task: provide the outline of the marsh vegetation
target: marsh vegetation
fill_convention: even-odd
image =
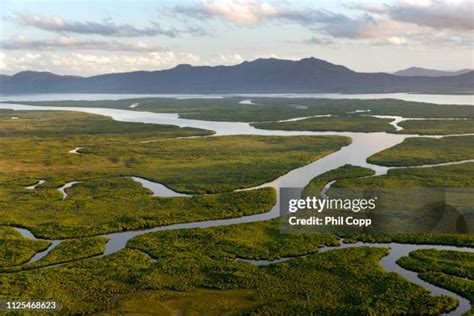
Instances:
[[[400,144],[375,154],[367,159],[368,162],[375,164],[393,167],[394,166],[416,166],[428,164],[435,164],[460,161],[465,160],[474,159],[474,135],[472,136],[455,136],[439,138],[407,138]]]
[[[418,118],[430,117],[437,118],[474,118],[474,107],[467,105],[441,105],[417,102],[413,102],[391,99],[366,100],[348,99],[323,99],[301,98],[273,98],[261,97],[252,98],[253,104],[240,104],[241,98],[235,97],[220,99],[185,99],[163,98],[142,98],[115,100],[83,101],[21,101],[12,103],[52,106],[95,107],[129,109],[130,104],[139,103],[140,106],[131,110],[164,113],[180,113],[180,117],[202,120],[237,122],[259,122],[274,121],[318,115],[344,115],[356,112],[360,114],[400,116]]]
[[[429,282],[451,290],[467,298],[473,305],[474,299],[474,254],[470,253],[451,251],[442,251],[431,249],[427,250],[419,250],[411,252],[409,256],[400,258],[397,263],[406,268],[418,272],[421,278]]]
[[[52,238],[66,238],[98,235],[109,232],[137,229],[182,222],[234,217],[266,212],[275,204],[275,192],[269,188],[250,191],[232,192],[236,189],[255,186],[274,179],[292,169],[309,163],[333,152],[350,143],[350,139],[336,136],[316,137],[303,136],[289,137],[237,136],[185,139],[169,139],[170,135],[181,136],[183,129],[178,127],[116,122],[100,116],[67,112],[25,112],[16,115],[20,118],[11,125],[8,114],[0,124],[10,131],[0,138],[0,165],[5,167],[0,173],[0,224],[29,227],[37,236]],[[138,176],[162,183],[176,191],[197,194],[192,197],[168,198],[153,197],[149,191],[128,176]],[[68,197],[64,200],[57,188],[71,181],[81,181],[67,190]],[[44,183],[33,190],[24,189],[37,181],[44,178]],[[81,155],[69,155],[69,149],[82,146]],[[187,133],[210,134],[202,130],[186,129]],[[165,140],[146,143],[140,141],[150,137]],[[135,130],[129,125],[138,125]]]
[[[107,256],[99,257],[103,253],[106,239],[101,237],[85,237],[183,222],[230,218],[268,212],[276,202],[276,191],[272,188],[243,191],[233,190],[256,186],[274,179],[291,170],[317,160],[351,143],[349,138],[337,136],[232,136],[176,139],[188,136],[210,136],[213,132],[207,130],[148,124],[117,122],[105,117],[80,113],[52,111],[0,111],[0,225],[29,227],[38,238],[79,238],[63,241],[47,255],[34,263],[27,263],[34,254],[47,248],[49,241],[25,239],[11,227],[0,227],[0,299],[54,299],[60,301],[63,313],[145,313],[151,310],[166,314],[186,313],[245,314],[438,314],[455,309],[458,303],[452,297],[431,295],[428,291],[394,273],[385,273],[378,261],[389,253],[386,248],[361,247],[317,253],[320,247],[338,245],[341,234],[282,234],[278,219],[213,228],[163,231],[141,235],[130,240],[126,248]],[[392,100],[331,100],[287,99],[256,98],[253,104],[238,104],[239,98],[220,100],[139,99],[112,101],[77,101],[33,102],[37,105],[109,107],[152,112],[179,113],[183,117],[208,120],[257,122],[269,128],[282,123],[296,130],[317,130],[394,131],[388,120],[362,115],[401,115],[411,117],[474,118],[474,108],[467,106],[442,106]],[[474,163],[430,168],[391,169],[386,175],[374,176],[373,170],[357,166],[347,165],[320,175],[309,183],[302,194],[318,194],[327,183],[334,181],[333,188],[387,188],[440,187],[464,190],[474,185]],[[405,166],[473,159],[471,136],[435,139],[411,139],[371,157],[369,162],[390,166]],[[425,280],[457,292],[472,299],[470,255],[421,251],[400,260],[400,264],[419,273]],[[356,241],[443,244],[474,247],[473,234],[344,234],[347,241]],[[146,178],[193,196],[167,198],[153,197],[150,191],[133,181],[130,176]],[[259,267],[237,259],[277,259],[283,257],[296,257],[285,262]],[[431,122],[418,126],[427,134],[450,129],[451,120],[436,126]],[[68,198],[64,201],[57,188],[71,181],[82,181],[67,190]],[[274,123],[279,120],[329,114],[337,116],[289,122]],[[454,201],[466,201],[466,190],[454,193]],[[70,155],[69,150],[82,146],[79,155]],[[24,188],[36,184],[41,179],[46,181],[32,190]],[[410,121],[405,131],[415,130]],[[140,103],[139,107],[131,109],[133,103]]]
[[[262,222],[204,229],[159,232],[140,236],[132,240],[126,249],[107,257],[86,260],[48,269],[1,274],[2,296],[23,298],[30,297],[41,297],[45,299],[58,299],[63,307],[63,312],[91,312],[109,308],[113,311],[145,312],[146,306],[157,306],[158,310],[177,310],[211,312],[215,310],[229,312],[267,314],[288,314],[302,311],[310,313],[316,311],[320,314],[337,314],[349,311],[354,314],[367,313],[390,313],[427,312],[435,314],[454,309],[457,303],[453,298],[442,296],[431,296],[429,292],[393,273],[384,272],[378,261],[387,253],[387,249],[365,247],[340,250],[317,254],[318,248],[324,245],[335,245],[338,237],[331,235],[280,235],[277,221]],[[234,259],[238,258],[275,258],[281,256],[295,256],[304,254],[313,254],[302,258],[297,258],[280,264],[260,267]],[[207,304],[212,297],[218,299],[221,303]],[[147,305],[151,298],[158,299],[151,305]],[[373,300],[374,295],[380,299]]]
[[[384,119],[367,116],[345,115],[347,116],[315,117],[295,121],[277,122],[271,122],[253,123],[252,125],[260,129],[282,130],[293,131],[340,131],[363,132],[394,132],[395,128],[388,124],[393,120],[389,119]]]

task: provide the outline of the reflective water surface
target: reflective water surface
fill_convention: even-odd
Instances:
[[[152,191],[153,195],[153,196],[164,197],[176,197],[189,196],[189,195],[181,193],[174,191],[171,189],[162,184],[138,177],[131,177],[133,180],[139,183],[144,187]]]
[[[68,100],[114,100],[132,98],[163,98],[186,99],[216,99],[232,97],[241,97],[243,101],[248,100],[253,103],[252,98],[262,97],[275,98],[318,98],[341,99],[381,99],[390,98],[409,101],[435,103],[436,104],[461,104],[474,105],[474,95],[454,95],[432,94],[396,93],[364,94],[317,93],[302,93],[258,94],[163,94],[100,94],[80,93],[78,94],[34,94],[12,95],[0,95],[0,101],[35,101]]]

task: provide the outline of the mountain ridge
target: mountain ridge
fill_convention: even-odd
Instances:
[[[463,69],[455,71],[447,71],[417,67],[413,67],[415,66],[394,72],[393,74],[399,76],[427,76],[432,77],[451,76],[455,76],[464,74],[474,70],[470,69]]]
[[[474,71],[454,76],[435,77],[423,76],[407,77],[384,73],[370,73],[356,72],[345,66],[333,64],[325,60],[309,57],[297,61],[284,59],[268,58],[261,58],[251,61],[245,61],[237,65],[223,66],[194,66],[187,64],[181,64],[169,69],[148,71],[144,70],[129,72],[102,74],[86,77],[66,75],[59,75],[49,72],[23,71],[10,76],[0,74],[0,93],[7,94],[38,93],[372,93],[395,92],[455,92],[472,91],[474,84]]]

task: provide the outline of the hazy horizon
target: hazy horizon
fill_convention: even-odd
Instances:
[[[206,66],[212,67],[227,66],[234,66],[239,65],[246,62],[251,62],[255,61],[259,59],[275,59],[274,57],[257,57],[256,59],[250,60],[244,60],[240,62],[233,64],[227,64],[205,65],[206,64],[200,65],[198,64],[192,65],[193,67]],[[168,68],[158,69],[139,69],[127,71],[111,72],[112,73],[116,73],[137,72],[141,71],[148,72],[167,70],[172,69],[181,65],[191,65],[186,63],[181,63]],[[37,70],[33,69],[29,69],[21,70],[17,72],[9,74],[1,73],[0,74],[5,75],[13,75],[18,73],[27,71],[40,72],[50,72],[59,75],[64,76],[73,75],[68,73],[61,73],[41,70]],[[431,70],[435,70],[453,72],[469,69],[468,70],[474,71],[472,68],[465,68],[463,69],[428,69]],[[298,61],[304,59],[308,59],[310,58],[321,59],[314,56],[310,56],[299,59],[294,59],[276,58],[276,59],[281,60],[287,60]],[[108,73],[97,73],[95,74],[90,74],[86,75],[74,74],[75,76],[88,77],[105,74],[110,74]],[[395,72],[374,71],[373,73],[393,73]],[[421,68],[426,69],[422,67],[412,66],[407,68],[397,70],[405,70],[412,67],[417,68]],[[336,64],[334,65],[344,66],[352,70],[353,70],[350,66],[346,65]],[[324,60],[327,62],[332,63],[330,60]],[[359,72],[364,72],[363,70]],[[370,71],[366,73],[371,73]]]
[[[474,2],[465,0],[448,1],[430,0],[377,1],[373,0],[301,1],[247,0],[227,0],[147,1],[118,1],[104,0],[93,4],[86,1],[55,1],[6,0],[1,2],[2,16],[2,33],[0,59],[0,73],[13,74],[23,70],[49,71],[54,73],[87,76],[104,73],[170,69],[179,64],[204,65],[232,65],[248,60],[271,57],[296,60],[312,56],[362,72],[393,72],[413,66],[441,70],[456,70],[474,67],[472,57],[474,21],[472,17]]]

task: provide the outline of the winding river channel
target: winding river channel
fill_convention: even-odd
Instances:
[[[274,180],[256,187],[274,187],[278,193],[280,187],[292,187],[301,188],[307,185],[314,177],[347,164],[355,165],[373,169],[377,175],[386,174],[389,168],[368,163],[367,158],[376,153],[400,143],[407,137],[417,137],[421,135],[393,134],[383,132],[371,133],[290,131],[262,130],[251,126],[247,123],[202,121],[179,118],[178,114],[168,114],[115,109],[68,107],[33,106],[14,104],[0,104],[0,109],[29,110],[54,110],[77,111],[109,116],[118,121],[175,125],[183,127],[191,127],[212,130],[217,133],[212,136],[235,135],[270,135],[285,136],[308,135],[333,135],[346,136],[352,138],[352,143],[336,152],[302,167],[294,169]],[[456,298],[459,302],[459,307],[449,314],[461,315],[470,309],[470,301],[452,292],[421,280],[416,273],[402,268],[396,262],[400,257],[408,255],[411,251],[419,249],[432,249],[474,252],[473,248],[436,245],[420,245],[389,243],[362,243],[346,244],[342,243],[338,246],[321,248],[320,252],[351,247],[367,246],[372,247],[385,247],[390,249],[390,253],[379,261],[386,271],[395,272],[400,274],[412,282],[420,285],[434,294],[444,294]],[[236,218],[183,223],[140,230],[114,233],[103,235],[109,239],[104,252],[101,256],[109,255],[123,249],[131,238],[152,232],[171,230],[213,227],[266,220],[279,217],[279,198],[277,193],[277,203],[269,212]],[[155,196],[179,196],[180,194],[172,191],[161,184],[138,178],[132,178],[152,191]],[[53,242],[48,249],[35,255],[29,262],[40,260],[59,244],[62,240],[48,240]],[[268,264],[285,261],[292,258],[284,258],[273,261],[249,261],[254,264]],[[16,228],[26,238],[37,239],[29,230]],[[393,117],[393,126],[405,118]],[[66,199],[65,186],[61,188]],[[474,162],[474,160],[468,160],[462,162]],[[441,136],[423,136],[427,137],[443,137]],[[430,167],[437,165],[421,166]],[[143,140],[145,142],[154,140]],[[36,185],[29,188],[34,189]]]

